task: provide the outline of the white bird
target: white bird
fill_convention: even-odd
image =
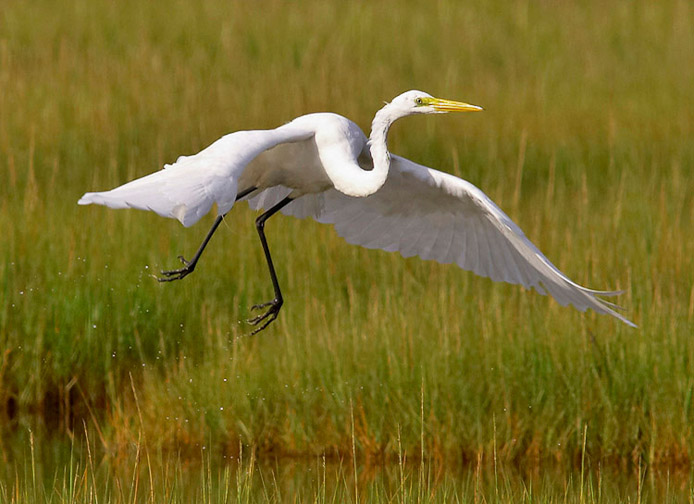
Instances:
[[[466,181],[389,153],[386,143],[388,130],[395,120],[409,115],[483,110],[476,105],[435,98],[424,92],[413,90],[399,95],[376,113],[368,140],[359,127],[347,118],[333,113],[310,113],[272,130],[239,131],[224,136],[197,154],[179,157],[177,161],[161,170],[106,192],[86,193],[78,204],[99,204],[114,208],[134,208],[153,211],[162,216],[177,219],[186,227],[194,224],[217,203],[218,216],[191,262],[179,256],[184,267],[162,273],[161,282],[182,279],[194,270],[205,247],[225,215],[238,200],[247,200],[253,209],[267,209],[255,221],[266,258],[275,295],[272,300],[252,307],[267,310],[247,322],[257,326],[255,333],[267,327],[278,316],[283,299],[264,233],[265,221],[280,210],[286,214],[331,224],[347,242],[367,247],[399,252],[405,257],[417,255],[424,259],[456,264],[479,275],[548,293],[562,305],[570,304],[582,311],[591,308],[599,313],[612,315],[630,326],[636,326],[615,310],[619,307],[598,297],[619,295],[622,291],[595,291],[576,284],[554,266],[528,239],[517,225],[477,187]]]

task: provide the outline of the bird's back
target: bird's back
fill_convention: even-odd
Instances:
[[[308,138],[296,141],[280,143],[256,156],[244,169],[239,182],[239,190],[249,187],[264,189],[276,186],[285,186],[294,190],[293,196],[321,192],[334,186],[330,174],[331,170],[340,169],[340,164],[361,165],[369,170],[368,153],[367,138],[359,127],[352,121],[340,115],[332,113],[315,113],[298,117],[289,123],[276,129],[293,128],[314,133]]]

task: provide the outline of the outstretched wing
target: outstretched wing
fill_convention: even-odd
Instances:
[[[388,179],[382,188],[372,195],[364,198],[353,198],[334,190],[298,199],[286,207],[285,213],[301,217],[311,216],[320,222],[333,224],[338,234],[348,242],[366,247],[400,252],[405,257],[417,255],[424,259],[445,263],[454,263],[479,275],[535,289],[542,294],[548,293],[563,305],[571,304],[581,311],[591,308],[599,313],[612,315],[631,326],[635,325],[616,311],[617,306],[597,297],[618,295],[617,291],[595,291],[578,285],[556,268],[524,234],[520,228],[482,191],[470,183],[457,177],[420,165],[393,154]],[[266,206],[287,191],[278,188],[264,193],[251,202],[252,206]]]
[[[203,216],[209,212],[213,204],[217,203],[220,215],[229,212],[235,201],[239,180],[246,166],[261,153],[282,143],[295,142],[311,138],[315,132],[308,123],[296,121],[272,130],[239,131],[226,135],[195,155],[179,157],[175,164],[167,165],[162,170],[132,181],[110,191],[87,193],[77,202],[82,205],[99,204],[114,208],[134,208],[153,211],[164,217],[176,218],[186,227],[193,225]]]

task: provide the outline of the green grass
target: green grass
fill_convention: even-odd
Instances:
[[[594,463],[672,467],[689,466],[694,452],[694,261],[693,148],[694,12],[687,1],[556,4],[490,2],[461,6],[457,2],[419,3],[235,2],[24,2],[8,0],[0,10],[0,316],[0,398],[9,425],[38,415],[64,435],[80,429],[82,418],[99,434],[95,449],[117,456],[144,437],[151,449],[197,454],[203,444],[216,453],[236,453],[240,442],[258,453],[308,457],[352,455],[370,464],[405,456],[448,461],[538,464],[545,462],[578,467],[584,454]],[[253,225],[254,215],[242,204],[232,212],[193,275],[178,283],[159,285],[150,274],[176,265],[177,254],[192,255],[213,217],[189,230],[149,213],[76,206],[82,192],[110,188],[206,146],[221,135],[237,129],[274,127],[300,114],[328,109],[352,117],[365,129],[381,102],[411,87],[482,105],[487,112],[468,117],[410,118],[396,124],[390,138],[391,151],[464,177],[484,189],[570,278],[592,287],[625,289],[619,301],[639,326],[635,331],[610,318],[581,313],[514,286],[495,284],[455,268],[346,245],[329,227],[279,216],[268,223],[268,235],[287,302],[276,324],[249,338],[248,307],[269,297],[271,288]]]
[[[94,455],[95,434],[86,430],[69,441],[59,439],[38,444],[32,434],[16,436],[14,444],[3,452],[13,460],[23,458],[22,462],[4,464],[0,471],[0,503],[69,502],[155,503],[159,502],[234,503],[260,502],[339,503],[350,502],[389,503],[449,503],[454,502],[495,503],[567,503],[590,504],[617,502],[691,503],[691,474],[682,471],[652,472],[637,466],[630,475],[600,466],[567,472],[558,468],[501,470],[485,467],[480,457],[470,468],[446,467],[439,464],[411,461],[401,454],[396,464],[362,467],[355,472],[349,463],[320,456],[301,461],[268,458],[258,459],[254,451],[240,451],[237,456],[215,456],[206,451],[204,445],[194,457],[149,451],[145,443],[133,444],[128,452],[103,464]]]

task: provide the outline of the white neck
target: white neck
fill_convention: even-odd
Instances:
[[[367,196],[374,193],[383,186],[388,176],[390,165],[390,155],[387,146],[387,137],[388,131],[392,123],[398,117],[394,117],[392,112],[387,104],[375,114],[372,124],[371,132],[368,143],[373,163],[373,169],[369,171],[364,170],[360,174],[359,186],[360,186],[359,196]]]
[[[375,193],[383,186],[388,176],[390,165],[390,156],[386,143],[388,130],[394,120],[401,116],[388,104],[377,112],[373,120],[371,133],[368,141],[368,145],[373,163],[373,167],[370,171],[360,168],[354,163],[356,170],[338,170],[330,175],[335,188],[347,195],[355,197],[365,197]]]
[[[388,109],[388,104],[375,114],[372,124],[369,142],[369,146],[374,165],[372,172],[375,181],[380,181],[378,188],[385,182],[390,168],[390,155],[387,146],[387,137],[388,131],[394,119]]]

